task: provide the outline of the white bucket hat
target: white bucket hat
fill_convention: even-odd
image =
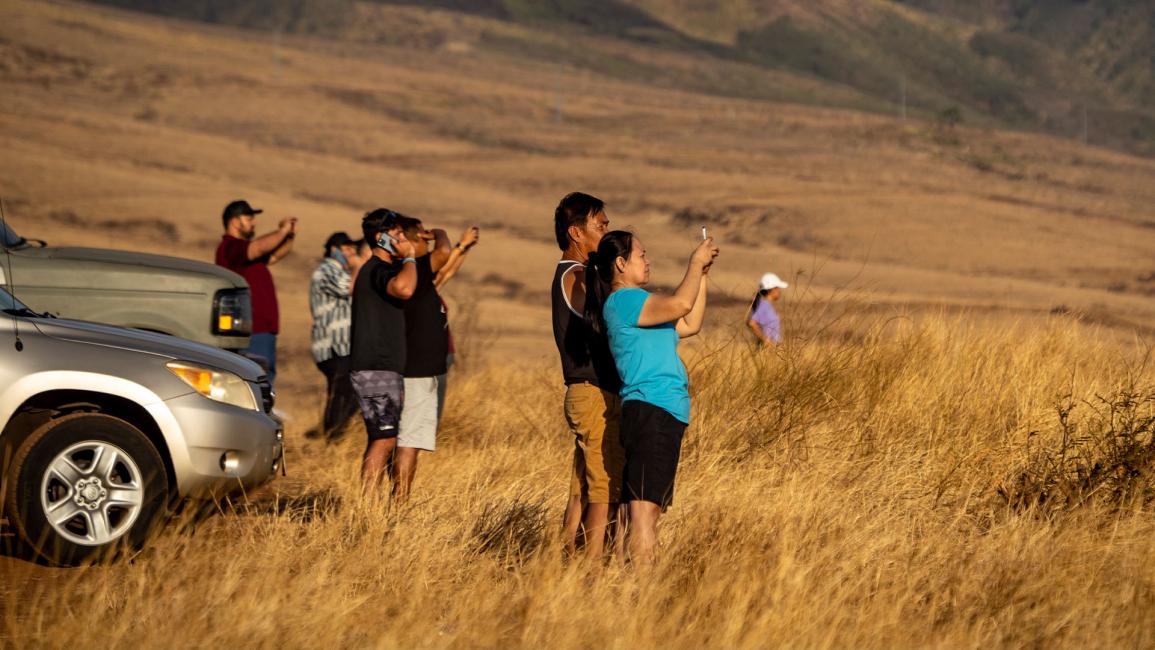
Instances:
[[[760,284],[761,291],[767,291],[776,288],[780,288],[784,289],[789,286],[786,282],[782,281],[779,276],[773,273],[766,273],[761,277]]]

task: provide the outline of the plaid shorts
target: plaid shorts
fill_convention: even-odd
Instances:
[[[369,441],[397,438],[404,399],[404,381],[401,374],[391,371],[366,370],[350,372],[350,377],[360,405]]]

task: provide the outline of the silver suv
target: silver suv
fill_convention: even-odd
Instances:
[[[42,311],[66,318],[106,323],[172,335],[225,349],[238,350],[248,347],[251,324],[250,288],[242,277],[224,268],[208,263],[174,257],[105,249],[49,246],[41,240],[24,238],[15,233],[6,222],[0,223],[0,285]]]
[[[98,324],[64,320],[36,313],[0,288],[0,501],[0,505],[21,547],[47,561],[59,564],[76,564],[103,557],[123,548],[139,548],[180,499],[214,497],[270,480],[282,462],[282,428],[270,415],[274,396],[258,365],[233,353],[173,337]]]

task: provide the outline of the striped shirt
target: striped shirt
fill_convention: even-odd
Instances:
[[[318,363],[337,357],[350,356],[351,296],[351,274],[334,258],[325,258],[312,274],[309,291],[310,308],[313,320],[311,340],[311,349],[314,360]]]

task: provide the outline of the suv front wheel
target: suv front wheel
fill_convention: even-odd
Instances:
[[[20,446],[9,467],[9,481],[4,509],[20,541],[42,559],[61,565],[73,565],[113,556],[120,550],[138,550],[167,508],[168,484],[164,464],[155,447],[141,431],[124,420],[98,413],[77,413],[52,420],[38,429]]]

